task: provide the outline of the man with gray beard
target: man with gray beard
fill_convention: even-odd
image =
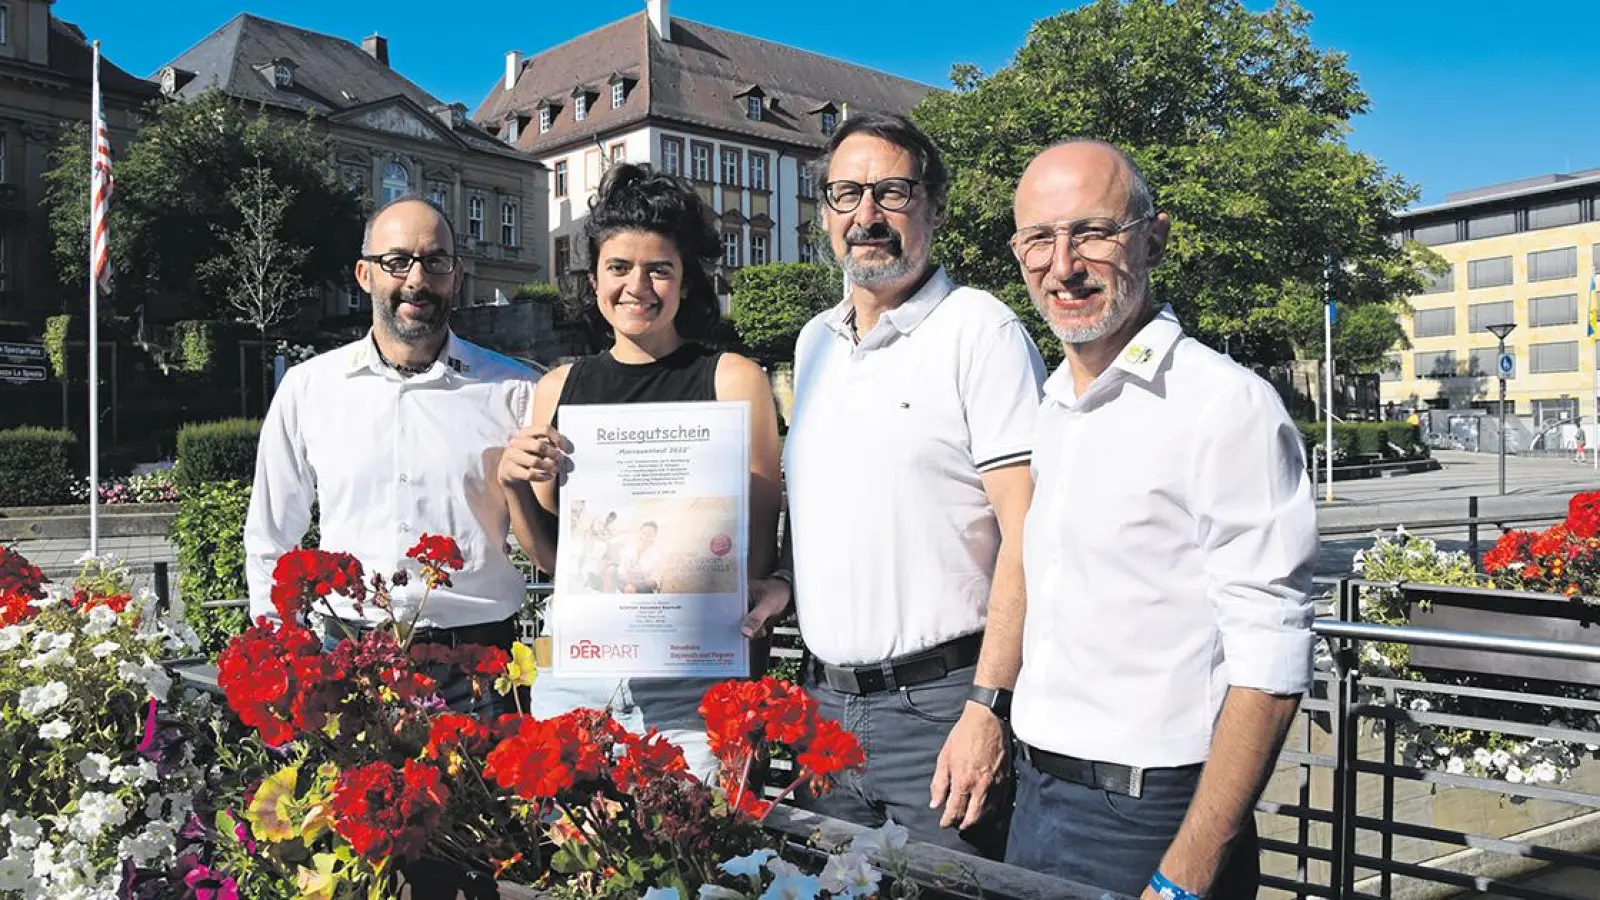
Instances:
[[[1032,460],[1036,486],[1023,535],[1028,603],[1014,717],[1018,751],[1016,809],[1006,861],[1145,900],[1254,898],[1259,870],[1253,809],[1311,677],[1313,609],[1308,594],[1319,539],[1300,435],[1268,383],[1185,334],[1171,308],[1151,300],[1150,275],[1161,259],[1172,222],[1156,209],[1142,175],[1126,154],[1103,142],[1079,140],[1048,148],[1030,163],[1016,191],[1013,250],[1032,298],[1063,344],[1065,361],[1045,384]],[[1151,423],[1160,424],[1162,440],[1147,439]]]
[[[930,258],[935,232],[942,222],[948,177],[935,145],[904,118],[860,114],[841,123],[815,169],[831,251],[848,278],[849,296],[805,326],[795,348],[795,401],[785,450],[797,613],[810,658],[803,679],[823,711],[858,737],[868,757],[863,773],[845,776],[830,795],[803,801],[818,812],[876,827],[889,818],[907,827],[916,839],[997,856],[1010,812],[1006,720],[1019,659],[1023,598],[1019,531],[1032,489],[1028,461],[1043,364],[1019,320],[1004,304],[983,291],[957,286]]]
[[[313,501],[319,505],[321,546],[355,555],[370,573],[390,573],[407,566],[406,553],[424,533],[451,535],[459,544],[466,564],[449,585],[431,591],[418,621],[417,641],[511,647],[525,591],[522,577],[508,558],[509,512],[495,476],[502,447],[529,418],[536,374],[519,364],[455,337],[447,322],[462,276],[452,228],[443,213],[421,196],[405,196],[386,204],[369,219],[354,276],[373,301],[373,329],[359,340],[288,369],[262,425],[254,484],[244,536],[251,617],[276,615],[269,595],[277,558],[298,544],[309,525]],[[500,697],[473,697],[470,681],[451,671],[436,673],[444,700],[462,711],[504,712]],[[328,623],[331,640],[387,620],[378,609],[358,610],[346,597],[333,596],[334,614],[345,626]],[[395,607],[414,611],[424,587],[415,582],[394,589]]]

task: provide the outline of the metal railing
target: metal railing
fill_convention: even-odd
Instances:
[[[1540,877],[1592,884],[1600,880],[1600,765],[1591,748],[1600,744],[1600,691],[1551,682],[1522,681],[1514,685],[1438,671],[1379,674],[1361,671],[1364,644],[1403,645],[1600,664],[1600,644],[1359,622],[1358,608],[1363,590],[1429,591],[1407,586],[1342,579],[1334,582],[1332,615],[1316,621],[1314,631],[1329,647],[1328,670],[1318,673],[1315,691],[1303,700],[1298,726],[1279,758],[1279,781],[1257,808],[1266,827],[1262,828],[1263,887],[1288,896],[1337,898],[1442,897],[1484,893],[1535,900],[1581,900],[1585,897],[1529,881]],[[1559,742],[1584,749],[1566,783],[1484,778],[1403,754],[1402,738],[1423,728],[1474,732],[1512,740]],[[1588,729],[1551,722],[1558,710],[1589,717]],[[1433,710],[1452,697],[1476,702],[1468,713]],[[1488,590],[1452,589],[1457,594],[1505,595]],[[1495,810],[1516,809],[1494,828]],[[1292,769],[1294,783],[1285,790],[1284,779]],[[1479,806],[1489,811],[1476,818],[1469,812]]]

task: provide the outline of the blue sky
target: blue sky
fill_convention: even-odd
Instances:
[[[1350,142],[1421,187],[1423,202],[1438,202],[1451,191],[1552,172],[1600,166],[1595,123],[1580,101],[1600,95],[1600,72],[1591,37],[1600,31],[1600,4],[1590,0],[1539,0],[1521,5],[1521,16],[1487,0],[1310,0],[1313,38],[1319,46],[1345,51],[1372,101],[1372,111],[1354,122]],[[503,70],[504,51],[536,52],[642,8],[644,0],[587,0],[560,4],[542,0],[470,0],[461,4],[399,0],[257,0],[244,7],[214,0],[57,0],[53,11],[102,41],[109,58],[136,74],[147,76],[242,10],[355,40],[376,31],[389,39],[392,64],[431,93],[474,109]],[[1068,6],[1058,0],[818,0],[782,5],[714,0],[671,0],[672,14],[783,42],[942,86],[953,63],[969,62],[991,71],[1008,62],[1034,20]]]

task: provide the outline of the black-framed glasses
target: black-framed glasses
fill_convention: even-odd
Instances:
[[[455,269],[458,259],[452,254],[442,252],[430,253],[419,256],[403,252],[397,251],[378,255],[363,255],[362,259],[377,266],[390,275],[407,276],[414,264],[420,263],[425,273],[432,275],[451,274]]]
[[[915,179],[896,177],[868,183],[840,180],[828,182],[823,187],[823,199],[831,209],[842,214],[852,212],[859,206],[867,192],[871,193],[877,206],[888,211],[897,211],[905,208],[911,201],[916,187],[920,182]]]
[[[1059,238],[1065,235],[1074,254],[1086,260],[1101,262],[1111,259],[1122,245],[1116,240],[1119,235],[1151,219],[1150,213],[1120,224],[1115,219],[1104,217],[1092,217],[1068,222],[1031,226],[1018,230],[1009,241],[1013,253],[1024,268],[1031,271],[1049,268]]]

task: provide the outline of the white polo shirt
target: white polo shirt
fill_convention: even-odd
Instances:
[[[982,629],[999,543],[999,526],[979,476],[987,470],[1028,460],[1044,366],[1016,314],[989,293],[954,285],[941,268],[905,304],[884,314],[858,345],[853,338],[848,300],[808,322],[796,343],[795,398],[784,454],[794,546],[797,612],[804,642],[817,658],[835,665],[872,663],[918,651]]]
[[[1315,511],[1299,433],[1269,384],[1183,333],[1169,307],[1138,333],[1115,362],[1078,397],[1066,364],[1046,381],[1032,465],[1037,485],[1023,535],[1027,592],[1023,662],[1013,704],[1016,736],[1034,747],[1079,758],[1145,767],[1180,766],[1204,761],[1227,689],[1237,685],[1285,695],[1305,692],[1311,677],[1313,608],[1308,596],[1318,545]]]
[[[509,511],[496,475],[497,453],[530,417],[535,375],[530,369],[451,335],[431,369],[407,380],[382,362],[369,336],[288,369],[262,425],[254,484],[244,536],[251,617],[273,613],[269,595],[277,557],[297,544],[309,523],[312,501],[320,503],[321,547],[356,555],[368,572],[389,575],[402,566],[416,576],[418,568],[404,556],[423,533],[451,535],[459,542],[466,568],[452,575],[453,587],[436,589],[427,599],[420,623],[428,626],[453,627],[499,621],[517,613],[524,600],[524,581],[508,558]],[[418,578],[394,592],[397,606],[419,601],[424,586]],[[345,599],[336,597],[334,607],[342,618],[361,619]],[[383,613],[368,606],[366,618],[380,621]]]

